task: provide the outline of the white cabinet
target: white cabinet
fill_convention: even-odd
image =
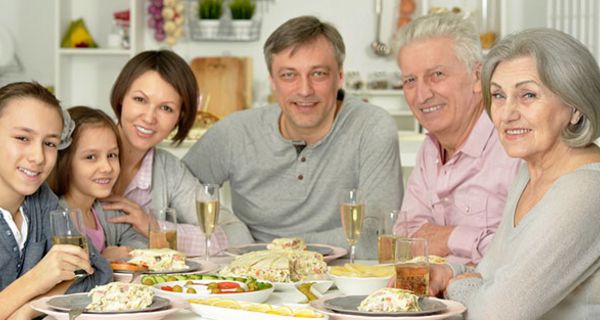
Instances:
[[[380,107],[389,112],[396,122],[399,131],[413,132],[418,133],[422,131],[418,122],[414,117],[407,104],[402,90],[346,90],[348,93],[361,98],[370,103]]]
[[[113,115],[109,101],[110,90],[119,72],[127,61],[142,49],[145,1],[139,0],[55,0],[55,6],[55,76],[54,83],[56,96],[60,99],[65,109],[74,105],[86,105],[104,110],[109,114]],[[61,41],[71,22],[83,17],[87,28],[97,44],[99,48],[61,48]],[[129,48],[108,48],[108,38],[113,28],[113,13],[130,9]]]

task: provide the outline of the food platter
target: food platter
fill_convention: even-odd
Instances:
[[[357,309],[360,304],[367,296],[365,295],[357,295],[355,296],[347,296],[331,298],[323,301],[324,306],[329,309],[340,313],[367,316],[388,316],[392,317],[405,316],[419,316],[439,313],[443,312],[447,309],[446,305],[438,300],[427,298],[423,298],[419,299],[419,303],[420,311],[389,312],[373,312],[361,311]]]
[[[136,271],[132,270],[113,270],[114,273],[129,274],[137,273],[142,274],[164,274],[179,273],[198,272],[203,273],[210,272],[216,270],[219,266],[214,263],[209,261],[205,262],[198,262],[187,259],[185,264],[189,267],[184,269],[165,270],[161,271],[139,270]]]
[[[446,306],[446,310],[439,313],[424,315],[391,316],[383,315],[363,315],[343,313],[338,312],[325,307],[324,302],[333,297],[329,296],[311,302],[310,306],[322,313],[328,315],[333,319],[342,320],[433,320],[446,319],[452,316],[459,315],[465,312],[466,308],[460,303],[455,301],[438,299],[436,298],[428,298],[431,300],[437,301],[442,303]]]
[[[327,262],[334,260],[343,256],[347,254],[347,250],[343,248],[328,245],[324,244],[307,244],[307,250],[319,253],[323,255],[323,259]],[[225,253],[231,256],[237,256],[251,252],[256,251],[262,250],[266,250],[267,243],[254,243],[252,244],[247,244],[238,246],[230,247],[225,250]]]
[[[56,310],[66,312],[70,310],[84,307],[90,304],[92,300],[87,293],[79,293],[75,294],[70,294],[53,297],[46,302],[48,306]],[[155,296],[151,305],[145,308],[119,311],[106,311],[84,310],[84,313],[107,314],[114,314],[135,313],[155,311],[167,308],[170,306],[170,301],[164,298]]]

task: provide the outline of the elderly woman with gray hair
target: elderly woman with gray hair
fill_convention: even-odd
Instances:
[[[502,145],[510,156],[524,159],[528,165],[522,167],[509,194],[501,223],[487,253],[475,269],[457,265],[434,268],[432,272],[432,293],[445,288],[448,298],[463,302],[468,308],[467,319],[600,319],[600,240],[598,224],[600,220],[600,198],[597,193],[600,182],[600,149],[592,143],[600,135],[600,70],[594,58],[582,44],[567,34],[551,29],[531,29],[507,37],[494,47],[488,55],[482,69],[482,80],[485,105],[499,134]]]

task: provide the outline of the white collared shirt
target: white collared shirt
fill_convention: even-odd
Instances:
[[[2,213],[4,219],[7,223],[19,247],[19,250],[22,251],[28,236],[28,221],[26,216],[23,211],[23,207],[19,207],[19,213],[17,213],[21,215],[23,222],[19,228],[16,224],[11,213],[3,208],[0,208],[0,212]]]

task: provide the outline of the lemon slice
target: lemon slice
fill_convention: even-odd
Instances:
[[[272,310],[272,309],[271,305],[267,304],[253,304],[246,306],[244,309],[247,311],[259,312],[263,313],[267,313]]]
[[[223,300],[218,300],[213,302],[210,304],[211,306],[227,308],[232,309],[240,309],[240,307],[237,301],[232,300],[228,299],[221,299]]]
[[[303,308],[301,309],[297,309],[293,314],[294,317],[303,318],[320,318],[323,316],[310,309]]]
[[[290,307],[284,306],[280,307],[274,308],[273,309],[265,313],[272,314],[273,314],[285,316],[291,316],[293,315],[293,311]]]

